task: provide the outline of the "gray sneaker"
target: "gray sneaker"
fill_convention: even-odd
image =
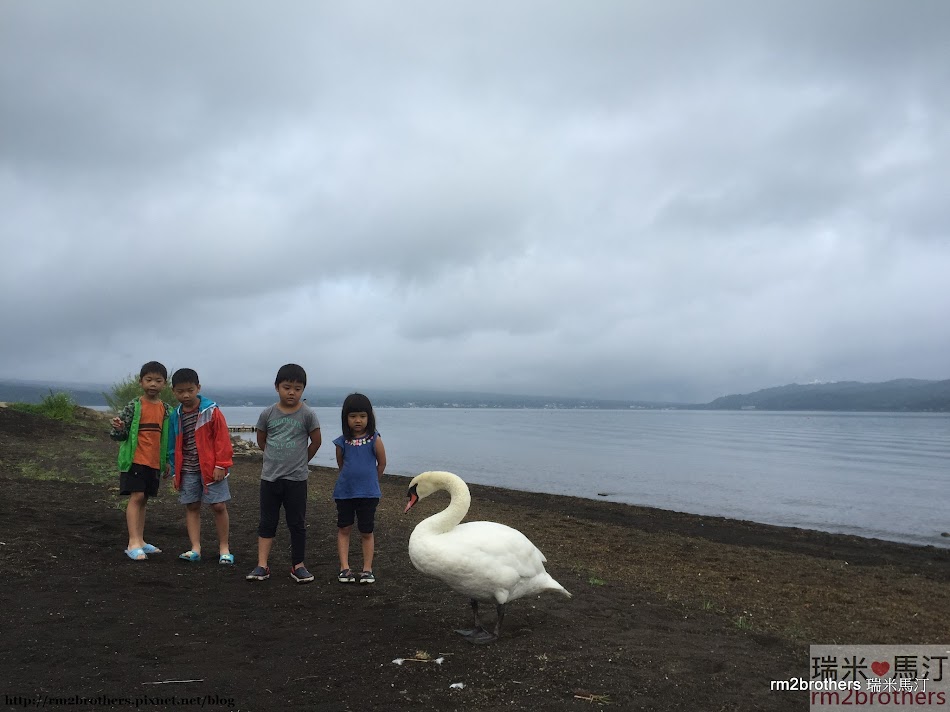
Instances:
[[[308,583],[314,581],[314,577],[303,564],[295,569],[292,567],[291,574],[292,579],[298,583]]]
[[[264,581],[270,577],[270,571],[268,567],[257,566],[255,569],[246,576],[246,580],[251,581]]]

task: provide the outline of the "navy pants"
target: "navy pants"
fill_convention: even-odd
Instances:
[[[273,482],[262,480],[260,490],[260,520],[258,533],[261,538],[274,538],[280,518],[280,508],[283,506],[290,535],[292,562],[294,566],[304,561],[306,544],[306,524],[307,480],[297,481],[279,479]]]

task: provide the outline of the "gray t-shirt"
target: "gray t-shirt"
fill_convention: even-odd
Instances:
[[[257,429],[267,435],[263,456],[262,479],[268,481],[283,479],[295,481],[306,481],[309,474],[307,453],[309,442],[309,433],[320,426],[316,413],[304,403],[296,412],[288,414],[281,411],[276,404],[262,410],[257,423]]]

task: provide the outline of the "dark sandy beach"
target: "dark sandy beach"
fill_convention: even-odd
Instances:
[[[301,586],[289,579],[288,536],[280,529],[272,558],[273,578],[255,585],[243,579],[255,563],[259,459],[239,458],[232,472],[231,544],[238,566],[218,566],[215,555],[193,565],[175,558],[188,547],[181,508],[168,484],[148,508],[147,539],[165,550],[142,563],[124,557],[125,522],[113,467],[116,450],[101,419],[87,412],[72,426],[0,407],[0,563],[6,578],[0,592],[0,697],[6,710],[37,708],[25,701],[46,698],[46,709],[136,709],[187,708],[202,700],[206,709],[437,710],[807,710],[806,692],[770,692],[768,681],[806,676],[809,643],[947,643],[950,638],[950,551],[586,500],[473,486],[470,519],[487,519],[518,527],[547,555],[549,572],[575,596],[570,601],[554,594],[511,603],[500,641],[490,646],[471,646],[451,630],[470,621],[467,600],[412,568],[406,550],[414,524],[448,504],[446,495],[437,494],[403,515],[407,478],[386,476],[378,515],[376,584],[368,587],[336,583],[335,513],[330,495],[336,472],[316,467],[311,476],[307,562],[317,581]],[[205,554],[216,553],[210,515],[203,523]]]

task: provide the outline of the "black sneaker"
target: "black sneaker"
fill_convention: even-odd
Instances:
[[[339,572],[338,577],[338,581],[342,583],[352,583],[357,579],[350,569],[344,569]]]
[[[314,581],[314,577],[303,564],[295,569],[293,567],[291,571],[291,576],[296,583],[308,583]]]
[[[268,567],[257,566],[255,569],[246,576],[246,580],[251,581],[264,581],[270,577],[270,571]]]
[[[358,579],[359,584],[372,584],[376,582],[375,576],[372,571],[364,571],[359,574]]]

